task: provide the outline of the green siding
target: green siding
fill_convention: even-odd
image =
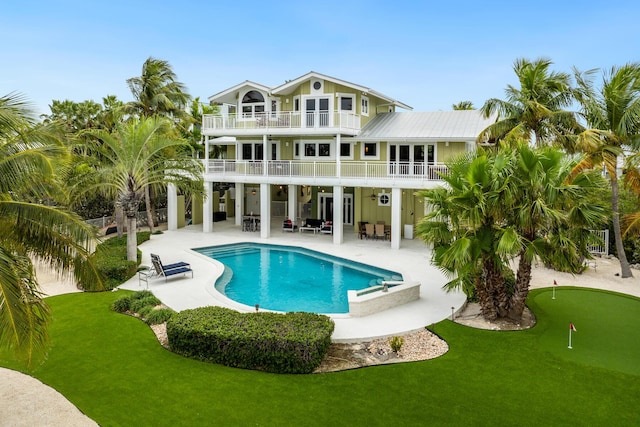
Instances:
[[[466,146],[465,142],[449,142],[447,147],[447,143],[443,142],[437,142],[437,162],[445,162],[451,158],[461,154],[466,151]]]

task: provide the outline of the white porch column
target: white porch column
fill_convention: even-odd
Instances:
[[[271,191],[270,184],[266,184],[262,183],[260,186],[260,238],[266,239],[270,237],[271,221]]]
[[[402,188],[392,188],[391,207],[391,249],[400,249],[401,231],[401,219],[402,197]]]
[[[213,202],[212,198],[213,184],[212,182],[204,182],[204,187],[205,191],[203,203],[203,232],[207,233],[213,231]]]
[[[342,186],[333,186],[333,243],[339,245],[343,243],[343,208],[344,200],[343,202],[344,195]]]
[[[245,189],[244,183],[235,183],[235,225],[242,226],[243,217],[244,213]]]
[[[168,230],[174,231],[178,229],[178,224],[177,213],[178,215],[177,206],[177,187],[173,184],[169,183],[167,189],[167,212]]]
[[[295,222],[297,217],[297,199],[298,201],[297,191],[298,185],[288,185],[288,210],[287,214],[288,218]]]

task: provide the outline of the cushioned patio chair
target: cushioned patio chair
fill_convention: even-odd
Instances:
[[[365,226],[365,235],[367,239],[374,238],[375,231],[374,228],[374,224],[370,223],[366,223]]]
[[[385,228],[385,227],[384,223],[380,224],[381,223],[377,223],[376,225],[375,223],[375,237],[376,239],[380,238],[384,240],[386,239]]]
[[[320,232],[326,234],[332,234],[333,230],[332,223],[332,221],[326,221],[322,226],[320,229]]]
[[[292,232],[296,230],[297,230],[298,226],[293,223],[291,219],[287,219],[283,221],[283,225],[282,230],[283,232],[286,231]]]
[[[166,265],[163,265],[161,261],[159,256],[155,254],[151,254],[151,259],[157,276],[164,276],[166,282],[168,277],[178,274],[185,274],[190,271],[193,279],[193,271],[191,268],[189,263],[183,262],[179,262]]]

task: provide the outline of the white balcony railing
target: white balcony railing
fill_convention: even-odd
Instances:
[[[447,174],[447,167],[440,163],[430,164],[407,162],[396,162],[392,163],[357,161],[341,161],[339,171],[336,162],[324,161],[304,161],[282,160],[260,161],[220,160],[209,160],[206,166],[206,173],[227,177],[250,176],[257,176],[303,178],[315,179],[320,178],[335,178],[361,180],[397,180],[436,181],[442,180],[440,174]]]
[[[360,129],[360,116],[343,112],[289,112],[270,112],[246,114],[204,115],[202,126],[203,133],[209,130],[262,130],[285,129],[343,129],[356,131]]]

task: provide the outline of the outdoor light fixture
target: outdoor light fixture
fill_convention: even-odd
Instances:
[[[253,195],[257,195],[255,194],[257,193],[255,188],[254,187],[251,191],[252,196]]]

